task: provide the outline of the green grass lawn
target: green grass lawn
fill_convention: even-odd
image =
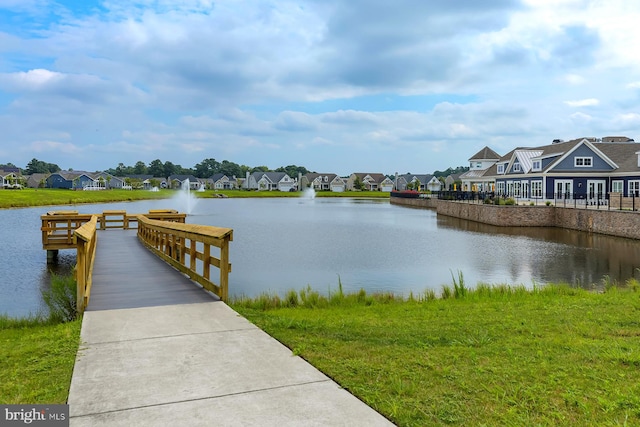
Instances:
[[[19,190],[0,190],[0,208],[11,208],[40,206],[69,205],[88,203],[99,203],[131,201],[154,199],[167,199],[175,195],[177,190],[162,190],[155,192],[140,190],[119,190],[89,191],[76,191],[65,189],[27,189]],[[275,197],[302,197],[302,192],[256,191],[232,190],[218,191],[208,190],[204,192],[192,192],[197,198],[211,198],[223,195],[231,198],[250,197],[254,198]],[[363,192],[345,192],[341,193],[323,192],[318,192],[315,197],[338,197],[389,198],[389,193],[361,191]]]
[[[81,320],[60,324],[53,324],[35,319],[17,320],[0,316],[0,404],[47,404],[66,403],[76,355],[79,347]]]
[[[145,191],[141,190],[118,190],[92,191],[76,191],[65,189],[29,189],[19,190],[4,190],[0,191],[0,208],[32,207],[37,206],[48,206],[90,203],[99,203],[169,198],[175,193],[170,190],[162,190],[158,192]]]
[[[565,287],[550,286],[546,289],[528,292],[521,288],[502,287],[495,291],[450,292],[451,298],[434,299],[432,294],[422,301],[399,302],[390,296],[332,296],[333,304],[311,292],[298,299],[291,293],[282,299],[266,296],[253,301],[235,301],[233,308],[280,341],[393,422],[402,426],[445,425],[504,426],[599,426],[640,425],[640,293],[614,288],[603,294]]]

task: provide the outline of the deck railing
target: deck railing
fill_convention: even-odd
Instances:
[[[138,223],[138,237],[149,249],[167,262],[216,295],[223,301],[228,301],[228,276],[231,271],[231,265],[229,261],[229,242],[233,240],[233,229],[193,224],[172,223],[150,219],[140,214],[137,219]],[[219,280],[217,285],[211,279],[211,266],[219,268]],[[211,256],[211,246],[219,248],[219,257]]]
[[[125,229],[130,229],[132,225],[136,224],[140,215],[153,219],[165,221],[180,222],[185,223],[186,214],[178,212],[174,210],[151,210],[145,214],[128,214],[123,210],[108,210],[100,214],[80,214],[76,211],[53,211],[41,216],[42,224],[41,228],[43,248],[48,251],[56,251],[60,249],[71,249],[75,248],[75,243],[73,237],[75,230],[91,220],[93,216],[97,216],[97,220],[101,230],[116,228]]]
[[[97,234],[96,232],[98,219],[98,215],[93,215],[91,219],[73,232],[73,239],[77,248],[77,260],[75,273],[76,277],[77,289],[76,299],[77,301],[76,310],[80,313],[84,312],[89,300],[91,289],[93,268],[94,264],[97,240]]]

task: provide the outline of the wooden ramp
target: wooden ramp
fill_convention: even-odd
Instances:
[[[96,255],[93,274],[93,283],[88,307],[89,311],[147,307],[180,304],[186,304],[218,301],[217,297],[208,292],[184,275],[153,254],[140,243],[134,230],[107,230],[98,232]]]

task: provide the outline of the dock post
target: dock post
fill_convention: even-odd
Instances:
[[[57,262],[58,256],[58,250],[47,250],[47,262],[48,264]]]

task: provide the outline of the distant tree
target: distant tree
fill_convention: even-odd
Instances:
[[[460,174],[465,172],[469,170],[469,167],[461,166],[459,166],[455,168],[450,167],[444,171],[441,171],[437,170],[432,174],[438,178],[442,177],[446,177],[453,174]]]
[[[60,171],[60,169],[58,165],[41,161],[35,158],[34,157],[27,165],[25,172],[28,176],[34,173],[52,173]]]
[[[138,161],[134,166],[133,170],[134,174],[139,175],[145,175],[149,172],[147,172],[147,167],[145,163],[141,161]]]
[[[210,177],[214,174],[219,172],[221,166],[220,162],[219,162],[212,158],[210,158],[202,161],[202,162],[195,165],[194,175],[199,178],[206,178]]]
[[[249,171],[252,173],[257,172],[268,172],[271,170],[266,166],[258,166],[253,168]]]
[[[167,177],[167,175],[164,175],[164,166],[161,160],[157,159],[151,161],[147,170],[148,174],[149,174],[155,177]]]
[[[235,163],[225,160],[224,159],[220,165],[218,173],[222,173],[229,177],[235,176],[240,177],[244,176],[245,172],[243,172],[242,167]]]
[[[359,190],[363,190],[365,189],[365,185],[362,182],[358,176],[357,175],[355,179],[353,185],[354,189]]]
[[[6,164],[0,164],[0,169],[5,169],[12,168],[10,169],[16,168],[18,167],[13,164],[13,163],[10,162]]]
[[[163,175],[164,177],[168,177],[172,175],[177,174],[176,170],[176,166],[171,162],[170,161],[166,161],[163,166]]]
[[[305,167],[302,166],[290,165],[289,166],[283,167],[276,169],[276,172],[286,172],[289,176],[293,178],[297,178],[297,177],[300,172],[303,176],[309,172]]]

